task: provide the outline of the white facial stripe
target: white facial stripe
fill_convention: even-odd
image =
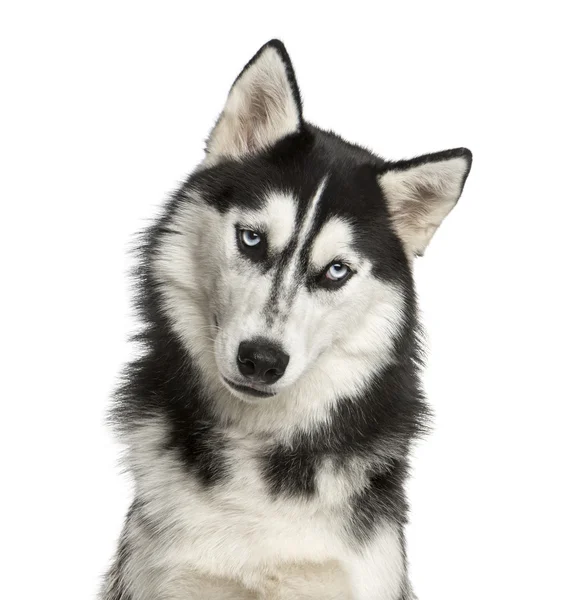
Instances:
[[[310,201],[298,236],[298,242],[295,249],[283,278],[283,287],[285,290],[289,289],[293,281],[302,250],[305,244],[307,238],[311,230],[316,213],[319,201],[326,185],[327,176],[321,182],[316,192]]]
[[[314,241],[311,252],[311,263],[315,270],[320,270],[326,266],[337,257],[341,257],[349,262],[353,256],[352,245],[352,230],[350,224],[346,221],[338,217],[333,217],[325,223],[318,235]]]

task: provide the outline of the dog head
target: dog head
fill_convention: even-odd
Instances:
[[[396,162],[386,161],[332,133],[320,130],[303,120],[300,95],[290,59],[281,41],[271,41],[259,50],[233,84],[223,110],[208,139],[205,160],[176,195],[155,232],[154,271],[165,315],[210,384],[220,386],[232,396],[251,402],[269,402],[260,398],[304,395],[333,398],[360,391],[380,369],[399,357],[399,342],[405,329],[412,326],[410,317],[414,300],[411,272],[412,257],[423,254],[436,229],[457,202],[470,169],[471,153],[463,148]]]

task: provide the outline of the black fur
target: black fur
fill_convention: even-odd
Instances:
[[[356,224],[356,248],[372,262],[374,276],[382,280],[398,282],[406,298],[405,318],[394,347],[397,360],[380,372],[361,397],[340,400],[327,425],[309,433],[300,433],[287,445],[275,441],[261,457],[263,476],[273,496],[298,497],[308,501],[315,495],[317,467],[326,459],[339,469],[356,457],[385,457],[369,461],[368,486],[351,501],[352,518],[347,531],[357,545],[366,542],[380,519],[390,519],[401,528],[408,518],[404,489],[408,471],[408,454],[412,440],[425,431],[429,415],[420,386],[419,369],[421,362],[420,332],[411,269],[402,244],[391,223],[391,215],[376,178],[387,169],[399,170],[429,161],[463,155],[470,162],[470,154],[465,148],[389,164],[363,148],[345,142],[341,137],[303,122],[298,132],[283,139],[272,148],[239,161],[225,160],[207,169],[195,171],[168,202],[160,219],[143,233],[139,250],[136,304],[145,327],[135,340],[141,344],[141,356],[127,366],[111,417],[122,433],[153,417],[162,416],[172,427],[159,452],[176,451],[184,466],[204,487],[221,486],[231,475],[224,456],[226,441],[211,408],[214,399],[207,397],[200,382],[200,373],[171,327],[162,307],[161,291],[152,271],[152,258],[159,248],[161,235],[182,235],[168,227],[172,216],[183,203],[193,202],[188,192],[195,189],[203,200],[223,213],[235,204],[257,209],[262,201],[259,192],[267,188],[293,190],[302,208],[306,206],[324,177],[328,177],[311,235],[311,240],[332,214]],[[269,42],[284,58],[295,100],[301,109],[300,96],[287,53],[279,41]],[[298,243],[294,240],[280,256],[263,255],[267,268],[281,269]],[[123,541],[117,561],[125,559]],[[120,592],[115,600],[130,600]],[[278,291],[274,286],[274,307]]]
[[[190,176],[184,187],[173,196],[162,218],[145,233],[140,251],[141,263],[138,272],[138,306],[147,326],[138,338],[145,348],[142,357],[129,365],[114,414],[117,422],[125,427],[156,414],[164,415],[172,425],[172,434],[166,445],[178,450],[187,468],[206,485],[219,484],[227,474],[222,455],[223,440],[209,408],[209,403],[198,383],[199,375],[170,327],[161,305],[159,293],[151,271],[150,258],[156,250],[160,234],[167,231],[168,218],[181,203],[192,201],[185,192],[189,188],[199,189],[206,201],[223,211],[234,203],[255,207],[260,201],[248,191],[265,188],[266,184],[294,190],[306,204],[324,176],[328,176],[313,234],[321,227],[327,214],[338,214],[358,223],[356,244],[361,252],[371,260],[377,277],[388,281],[397,280],[407,296],[406,319],[397,344],[398,362],[384,370],[357,403],[354,398],[339,404],[328,427],[307,436],[298,436],[292,448],[275,447],[266,458],[264,473],[274,493],[309,495],[314,492],[315,463],[328,455],[341,461],[357,454],[367,455],[382,439],[401,445],[404,456],[411,439],[423,431],[428,413],[423,401],[418,375],[420,361],[419,334],[414,289],[409,265],[398,237],[392,230],[386,204],[375,179],[385,163],[365,150],[345,143],[337,136],[307,124],[300,134],[292,136],[274,148],[243,163],[227,162]],[[358,502],[370,515],[357,525],[362,532],[373,519],[374,510],[384,511],[391,505],[398,520],[404,520],[405,504],[393,498],[401,495],[402,477],[393,477],[391,485],[381,485],[379,477],[390,478],[393,467],[381,474],[371,473],[373,501],[368,504],[366,496]],[[378,496],[383,493],[387,495],[385,504]],[[289,247],[280,259],[285,262]]]

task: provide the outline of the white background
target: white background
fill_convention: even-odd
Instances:
[[[409,546],[412,580],[421,600],[584,599],[583,391],[582,236],[584,213],[583,153],[582,32],[575,2],[449,2],[261,3],[248,1],[235,4],[183,2],[5,2],[0,13],[1,107],[0,114],[2,366],[0,418],[2,599],[92,599],[112,553],[132,491],[116,464],[119,451],[103,421],[120,366],[133,352],[126,338],[134,328],[127,275],[132,234],[147,223],[164,198],[202,157],[203,142],[239,69],[268,38],[280,37],[288,46],[304,97],[306,118],[392,159],[465,145],[474,151],[474,165],[461,201],[416,267],[419,294],[430,339],[430,357],[424,382],[436,414],[434,433],[417,449],[410,491],[412,506]]]

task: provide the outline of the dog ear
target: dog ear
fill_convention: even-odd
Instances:
[[[222,112],[207,141],[207,163],[212,162],[222,157],[231,158],[238,158],[269,147],[284,137],[299,130],[302,122],[301,99],[290,59],[284,45],[278,40],[272,40],[263,46],[248,63],[233,84]]]
[[[456,204],[461,194],[472,164],[472,153],[464,147],[438,153],[425,155],[414,159],[387,163],[379,178],[380,185],[388,203],[391,220],[408,253],[415,256],[422,256],[426,248],[437,228]]]

